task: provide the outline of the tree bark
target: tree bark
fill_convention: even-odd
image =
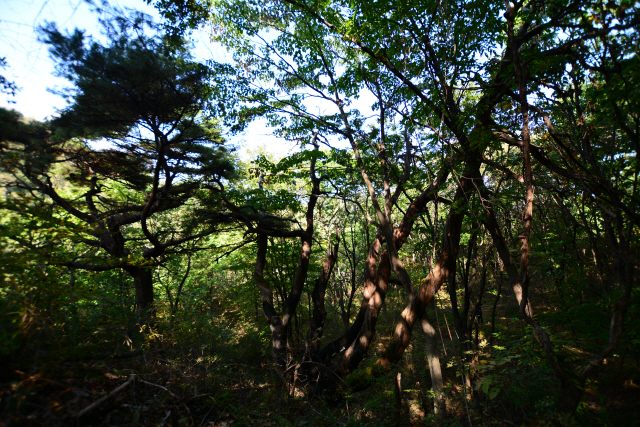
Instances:
[[[256,262],[254,272],[254,280],[260,292],[262,301],[263,311],[270,328],[272,345],[273,357],[277,366],[283,368],[286,363],[284,356],[286,352],[286,335],[280,318],[277,314],[273,302],[273,294],[271,290],[264,279],[264,269],[266,262],[266,255],[268,244],[268,238],[266,234],[262,233],[258,233],[257,243],[258,245]]]
[[[353,324],[347,330],[345,334],[327,345],[317,354],[322,363],[329,363],[332,357],[346,349],[357,337],[363,325],[369,305],[369,299],[375,290],[376,264],[381,245],[382,237],[378,236],[374,241],[370,248],[365,265],[364,290],[364,296],[357,316]]]
[[[418,291],[401,314],[401,318],[396,326],[392,340],[381,357],[375,363],[388,371],[390,365],[399,361],[410,340],[412,330],[417,320],[421,318],[428,304],[442,285],[447,279],[454,266],[458,251],[463,220],[467,211],[466,200],[467,192],[472,191],[473,185],[469,178],[462,178],[455,195],[444,230],[442,248],[436,264]]]
[[[154,303],[153,280],[153,269],[150,267],[136,267],[129,271],[134,278],[136,304],[138,315],[142,317],[146,317],[149,315],[153,315]]]
[[[337,377],[343,377],[355,369],[364,357],[375,334],[378,317],[387,292],[388,278],[390,274],[390,262],[385,250],[381,255],[377,272],[375,268],[382,237],[375,241],[369,253],[365,275],[365,284],[363,302],[356,321],[348,331],[340,342],[345,345],[335,348],[341,355],[331,368],[332,376]]]
[[[523,306],[523,291],[521,283],[521,278],[518,273],[517,268],[513,262],[511,254],[501,231],[493,210],[489,206],[485,210],[485,227],[492,237],[493,243],[502,261],[512,286],[513,291],[519,306]],[[533,310],[529,301],[526,300],[526,309],[523,313],[530,317],[533,317]],[[484,187],[481,187],[481,192],[484,193]],[[489,194],[482,194],[483,198]]]
[[[482,270],[481,274],[479,290],[478,295],[478,299],[476,303],[473,308],[470,322],[468,324],[468,333],[471,334],[475,323],[476,328],[475,341],[476,349],[479,345],[478,338],[479,328],[476,320],[478,309],[482,307],[482,302],[486,286],[487,270],[487,255],[488,254],[484,253],[482,259]],[[491,248],[489,249],[489,256],[491,252]]]
[[[338,256],[339,240],[339,236],[337,236],[335,245],[331,248],[331,241],[328,242],[327,252],[320,275],[316,280],[311,296],[313,305],[313,311],[307,336],[306,345],[306,351],[307,357],[312,357],[316,355],[319,347],[319,340],[322,336],[326,317],[325,300],[325,294],[327,285]]]
[[[402,415],[402,389],[401,382],[402,376],[401,372],[397,372],[396,376],[394,379],[395,408],[395,423],[396,427],[398,427],[401,425]]]
[[[434,396],[434,403],[435,425],[439,427],[443,426],[446,418],[446,404],[443,386],[443,380],[437,348],[437,342],[436,331],[429,318],[426,309],[422,319],[422,328],[425,334],[425,339],[427,359],[431,378],[432,388]]]
[[[365,279],[362,304],[354,322],[344,335],[325,346],[318,354],[319,358],[323,364],[328,364],[334,356],[340,355],[321,379],[320,390],[335,384],[336,378],[342,378],[357,367],[366,354],[374,335],[378,316],[386,295],[387,288],[391,267],[387,250],[382,253],[377,271],[376,266],[381,245],[385,240],[383,235],[379,232],[370,249],[365,265]],[[432,184],[419,196],[412,202],[404,216],[402,223],[395,231],[396,249],[400,248],[407,239],[410,231],[419,213],[423,212],[428,202],[437,198],[437,193],[440,187],[446,180],[449,174],[448,164],[440,172]]]

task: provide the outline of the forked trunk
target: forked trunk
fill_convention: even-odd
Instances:
[[[319,348],[319,339],[323,336],[324,325],[326,317],[326,311],[324,303],[326,288],[338,255],[339,239],[337,241],[332,249],[330,241],[329,242],[326,255],[320,276],[316,279],[314,287],[311,295],[313,303],[313,313],[311,318],[310,325],[307,335],[306,350],[307,355],[312,357],[315,356]]]
[[[438,261],[418,291],[401,314],[401,318],[396,326],[393,337],[385,351],[375,363],[387,370],[394,363],[399,361],[410,341],[412,330],[415,324],[423,315],[427,306],[443,284],[448,278],[454,266],[458,251],[463,222],[466,212],[466,207],[456,207],[456,203],[464,203],[467,194],[473,187],[471,180],[465,178],[460,181],[458,189],[444,229],[442,249]]]

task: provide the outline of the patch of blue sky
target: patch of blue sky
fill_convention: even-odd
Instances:
[[[20,90],[15,96],[4,94],[0,95],[0,106],[18,111],[28,118],[43,120],[55,115],[60,110],[66,107],[67,103],[64,98],[53,92],[70,86],[66,80],[55,76],[55,66],[49,55],[47,46],[39,40],[37,29],[49,22],[54,22],[61,31],[71,32],[77,28],[99,40],[102,36],[100,32],[99,15],[94,11],[94,7],[82,0],[13,0],[3,2],[0,24],[0,56],[5,57],[9,67],[1,71],[3,76],[17,85]],[[159,14],[142,0],[123,1],[111,1],[111,6],[123,8],[127,7],[142,11],[157,19]]]
[[[39,40],[37,29],[49,22],[54,22],[62,32],[71,32],[77,29],[85,31],[87,35],[104,42],[99,21],[100,17],[95,8],[83,0],[14,0],[3,2],[0,24],[0,56],[6,58],[8,67],[0,71],[3,76],[17,85],[20,90],[13,96],[6,94],[0,94],[0,106],[9,109],[15,109],[28,119],[45,120],[55,116],[69,104],[57,91],[71,87],[69,82],[55,75],[55,66],[49,55],[48,47]],[[228,137],[230,144],[239,148],[239,153],[249,153],[261,147],[281,158],[294,148],[286,141],[275,136],[265,120],[255,120],[242,134]],[[222,63],[232,63],[232,54],[219,44],[211,41],[211,29],[205,25],[192,33],[190,37],[192,42],[194,59],[203,62],[210,60]],[[157,23],[161,19],[157,11],[142,0],[111,0],[110,5],[115,8],[137,10],[148,14]],[[113,144],[105,139],[91,143],[94,149],[113,148]],[[145,132],[142,128],[140,136],[145,137]]]

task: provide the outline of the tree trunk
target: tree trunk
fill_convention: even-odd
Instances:
[[[435,425],[439,427],[443,426],[446,418],[446,403],[443,388],[443,380],[437,348],[437,344],[436,331],[429,318],[427,311],[425,311],[422,321],[422,327],[425,334],[426,351],[434,397],[434,403]]]
[[[329,241],[327,251],[320,276],[316,279],[314,288],[311,294],[313,305],[313,311],[307,336],[306,345],[306,352],[308,357],[312,357],[316,355],[319,347],[319,340],[322,336],[326,317],[326,311],[324,303],[326,288],[338,255],[339,241],[338,237],[333,249]]]
[[[283,369],[286,363],[285,357],[286,349],[286,337],[282,322],[273,305],[273,293],[264,280],[264,269],[266,262],[266,255],[268,243],[267,235],[263,233],[258,233],[257,243],[258,243],[257,257],[254,272],[254,279],[261,295],[264,314],[270,327],[273,355],[276,365]]]
[[[523,302],[523,289],[521,283],[521,278],[511,256],[509,250],[501,231],[493,209],[487,208],[485,211],[485,227],[492,237],[493,243],[502,261],[513,289],[518,305],[522,307],[526,303],[524,314],[529,317],[533,317],[533,310],[529,301]],[[485,192],[486,188],[481,187],[482,197],[489,197],[488,192]]]
[[[555,374],[561,384],[561,397],[559,405],[560,411],[566,413],[573,413],[582,396],[582,391],[578,385],[580,380],[569,367],[563,366],[553,353],[551,340],[545,329],[533,319],[531,306],[528,300],[526,300],[520,284],[521,278],[513,261],[511,255],[499,229],[495,215],[491,208],[486,208],[486,227],[492,236],[494,244],[498,252],[506,270],[517,300],[521,309],[520,313],[526,322],[536,330],[540,335],[547,360],[553,369]]]
[[[171,322],[173,322],[178,309],[181,294],[182,294],[183,287],[189,274],[191,267],[191,260],[192,256],[190,252],[188,255],[188,262],[186,270],[176,292],[175,302],[171,305]]]
[[[335,376],[342,377],[355,369],[366,353],[375,333],[378,316],[386,295],[387,287],[387,282],[390,272],[389,258],[386,251],[380,255],[380,264],[376,272],[376,265],[382,237],[380,237],[373,242],[366,264],[364,294],[363,301],[356,320],[344,336],[327,346],[320,353],[324,361],[328,351],[332,351],[332,354],[340,353],[339,359],[331,366],[332,376],[335,380]]]
[[[388,252],[384,251],[381,255],[377,271],[376,264],[381,246],[385,239],[379,234],[371,245],[365,267],[365,281],[362,304],[355,321],[343,336],[335,340],[323,348],[318,354],[322,364],[329,364],[334,355],[339,355],[337,360],[321,375],[319,387],[321,390],[338,385],[336,380],[343,377],[356,368],[366,354],[374,336],[378,316],[385,299],[391,268]],[[405,214],[402,222],[394,233],[396,249],[400,249],[408,237],[414,223],[419,214],[424,211],[427,203],[437,198],[439,187],[446,182],[449,172],[449,167],[444,167],[440,172],[437,179],[419,196],[412,203]]]
[[[476,349],[478,346],[478,336],[479,330],[477,316],[479,308],[482,315],[481,307],[484,294],[486,286],[487,268],[487,254],[484,252],[482,260],[482,270],[481,274],[479,290],[478,295],[478,299],[475,305],[474,305],[471,317],[471,320],[468,325],[468,331],[470,335],[471,333],[475,322],[476,331],[475,336],[475,341]],[[482,318],[483,324],[485,320]]]
[[[458,305],[457,290],[457,283],[456,279],[457,273],[457,264],[454,262],[452,265],[452,269],[449,273],[447,288],[449,295],[450,300],[453,319],[453,323],[458,336],[461,341],[465,341],[464,335],[465,333],[465,328],[464,328]]]
[[[402,393],[401,380],[402,376],[401,372],[397,372],[396,377],[394,380],[395,407],[395,423],[396,427],[398,427],[401,425],[402,415]]]
[[[314,224],[314,211],[320,191],[320,179],[316,177],[315,165],[317,160],[313,158],[310,164],[310,177],[312,184],[312,189],[307,206],[306,216],[306,229],[301,238],[301,247],[298,265],[289,294],[283,304],[281,317],[276,311],[273,304],[273,293],[264,279],[264,269],[266,262],[266,252],[268,241],[265,233],[258,233],[258,250],[254,276],[255,281],[261,293],[265,317],[269,323],[272,336],[272,345],[275,362],[281,373],[285,373],[287,369],[287,337],[291,320],[296,314],[296,309],[300,300],[306,280],[310,261],[311,247],[313,242]],[[318,146],[316,140],[317,132],[313,137],[311,142],[317,152]]]
[[[153,314],[154,304],[153,279],[153,268],[136,268],[129,273],[134,277],[136,304],[138,315],[142,317],[147,317],[148,314]]]
[[[385,351],[375,363],[388,371],[391,364],[400,360],[404,351],[409,343],[413,326],[422,316],[428,304],[442,285],[448,278],[454,266],[458,251],[463,220],[466,214],[466,200],[467,192],[471,191],[474,187],[470,179],[462,178],[457,191],[444,229],[442,249],[437,263],[418,291],[401,314],[401,318],[396,326],[393,337]]]

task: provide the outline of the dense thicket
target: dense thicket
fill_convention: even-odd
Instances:
[[[2,224],[5,253],[19,261],[34,254],[28,268],[39,278],[28,288],[16,280],[23,272],[4,269],[6,306],[40,307],[32,296],[50,281],[56,283],[46,298],[62,302],[61,307],[86,305],[79,318],[96,311],[90,307],[100,296],[85,294],[69,301],[49,272],[123,269],[133,276],[139,311],[150,307],[154,287],[163,294],[152,322],[123,312],[129,332],[143,322],[154,333],[126,337],[135,348],[146,342],[147,353],[168,348],[161,335],[176,341],[171,348],[205,340],[198,363],[210,363],[204,379],[211,388],[220,378],[206,376],[235,357],[225,353],[233,343],[247,355],[241,364],[264,366],[274,384],[285,385],[289,397],[311,396],[335,403],[384,380],[395,389],[396,404],[362,403],[356,420],[386,416],[403,423],[402,413],[434,412],[434,423],[589,419],[582,404],[609,371],[624,376],[631,355],[637,365],[638,339],[639,92],[635,88],[640,72],[637,53],[639,12],[635,2],[158,2],[170,38],[150,38],[134,31],[114,38],[113,45],[85,47],[81,33],[63,37],[53,26],[43,30],[63,73],[76,84],[72,105],[48,125],[21,122],[17,113],[4,112],[2,135],[3,163],[17,180],[10,182],[3,206],[17,213]],[[256,118],[267,118],[278,136],[299,142],[297,152],[277,160],[265,152],[247,162],[237,159],[233,175],[229,155],[209,143],[222,143],[216,123],[202,118],[214,112],[235,133]],[[213,26],[213,37],[234,53],[234,63],[214,70],[192,62],[177,37],[206,22]],[[434,410],[403,408],[402,372],[412,381],[428,368]],[[30,327],[23,319],[18,328],[8,327],[9,356],[32,345],[25,337]],[[87,139],[108,138],[117,144],[107,151],[87,146]],[[50,178],[56,163],[69,196],[62,195]],[[126,279],[119,294],[103,298],[127,306]],[[50,233],[50,223],[63,220],[65,233]],[[32,316],[53,322],[63,311]],[[99,247],[111,257],[97,264]],[[626,408],[613,423],[635,414]],[[424,331],[424,342],[416,340],[416,325]],[[82,273],[86,283],[104,279]]]

